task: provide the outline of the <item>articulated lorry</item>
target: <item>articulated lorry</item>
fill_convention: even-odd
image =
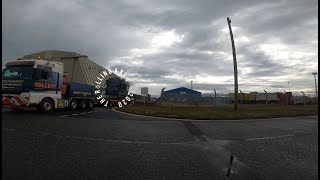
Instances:
[[[80,109],[91,109],[94,104],[94,86],[75,82],[69,82],[67,75],[64,75],[64,66],[62,62],[56,62],[37,59],[31,59],[27,60],[18,60],[7,63],[5,68],[2,72],[2,105],[15,110],[32,110],[37,109],[43,112],[48,112],[58,108],[68,108],[73,110]]]

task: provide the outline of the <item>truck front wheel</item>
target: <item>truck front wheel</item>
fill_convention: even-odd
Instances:
[[[69,108],[72,110],[76,110],[78,107],[78,103],[76,99],[72,99],[69,104]]]
[[[54,107],[54,103],[52,99],[46,98],[42,100],[39,106],[39,110],[42,112],[49,112],[53,111]]]

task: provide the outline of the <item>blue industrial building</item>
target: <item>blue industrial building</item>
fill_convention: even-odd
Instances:
[[[172,102],[186,103],[191,102],[200,102],[201,100],[201,92],[200,92],[190,89],[183,87],[179,87],[181,88],[171,89],[173,90],[164,91],[162,94],[163,97],[162,97],[165,101]]]

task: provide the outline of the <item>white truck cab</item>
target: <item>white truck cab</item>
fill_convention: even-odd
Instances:
[[[2,72],[2,104],[15,110],[20,109],[38,109],[42,111],[50,111],[56,108],[61,108],[68,107],[72,100],[73,109],[77,108],[81,105],[84,109],[88,103],[89,108],[93,106],[93,96],[88,92],[82,92],[90,95],[83,96],[75,96],[71,97],[63,93],[63,87],[65,92],[66,86],[63,75],[64,67],[62,62],[55,62],[38,59],[32,59],[28,60],[18,60],[7,63],[5,68]],[[88,91],[88,85],[77,84],[77,86],[73,85],[73,87],[79,88],[73,91],[80,92],[82,87],[86,87],[86,90]],[[68,92],[69,94],[74,95],[72,92]]]

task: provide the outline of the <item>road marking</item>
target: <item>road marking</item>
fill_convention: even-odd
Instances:
[[[5,128],[1,128],[4,130],[9,131],[16,131],[13,129]]]
[[[128,115],[140,117],[144,118],[148,118],[160,120],[161,119],[165,120],[178,121],[184,121],[201,122],[237,122],[254,121],[264,121],[269,120],[267,121],[274,120],[286,120],[291,119],[308,118],[318,118],[318,116],[303,116],[291,117],[273,118],[265,118],[251,119],[247,119],[223,120],[216,120],[212,119],[204,120],[191,119],[175,118],[162,117],[152,116],[143,115],[131,113],[126,112],[115,109],[115,107],[111,109],[111,110],[118,113]]]
[[[281,136],[267,137],[256,138],[252,138],[246,139],[245,140],[249,141],[254,140],[258,140],[269,139],[280,138],[287,137],[291,137],[295,135],[283,135]]]
[[[71,114],[72,116],[76,116],[80,114],[84,114],[89,113],[100,112],[98,111],[88,111],[90,112],[85,112],[79,113]],[[59,117],[66,117],[70,115],[68,115],[62,115]]]
[[[67,135],[61,135],[54,133],[41,131],[35,132],[31,132],[19,131],[27,134],[38,135],[40,134],[41,135],[51,136],[61,138],[77,139],[81,140],[100,141],[117,143],[121,143],[138,144],[168,144],[179,145],[191,143],[194,141],[176,142],[161,142],[143,141],[137,141],[123,140],[119,140],[107,139],[99,138],[83,137]],[[2,128],[2,130],[11,131],[15,131],[14,129],[4,128]]]

